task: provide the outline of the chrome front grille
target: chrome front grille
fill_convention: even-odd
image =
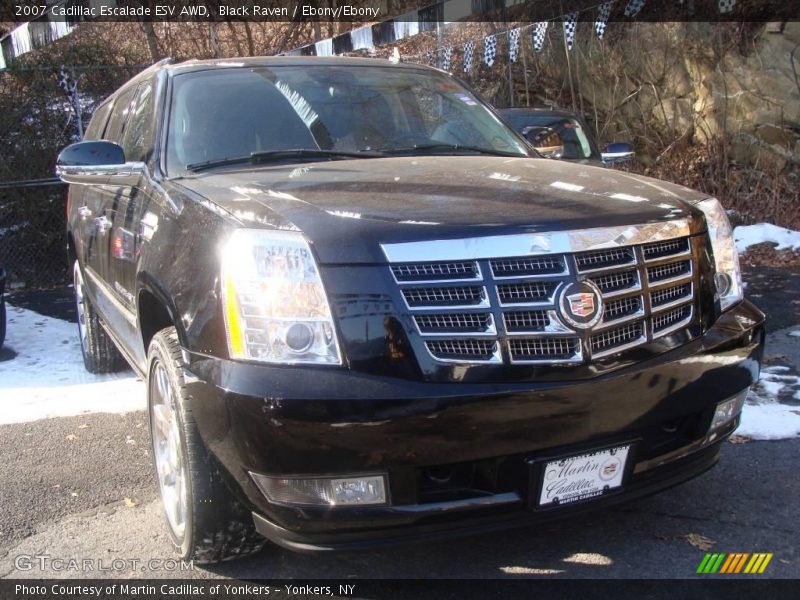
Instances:
[[[398,261],[391,264],[391,272],[408,311],[407,330],[414,334],[413,344],[421,343],[436,361],[456,363],[574,364],[612,356],[686,328],[697,322],[695,299],[699,281],[693,262],[693,243],[686,230],[672,229],[683,235],[661,240],[658,235],[633,237],[640,243],[598,249],[584,248],[579,252],[562,252],[515,256],[484,254],[471,259],[452,260],[458,252],[447,251],[448,260]],[[583,281],[593,284],[599,293],[604,312],[583,329],[563,314],[567,287]],[[422,242],[425,251],[435,256],[437,245],[447,242]],[[489,247],[470,241],[466,248]],[[672,338],[672,345],[688,338]]]

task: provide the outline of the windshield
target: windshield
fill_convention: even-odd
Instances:
[[[178,75],[174,78],[166,152],[168,172],[172,175],[184,173],[188,166],[278,151],[317,150],[348,153],[365,152],[365,158],[413,150],[416,154],[452,152],[461,153],[480,151],[530,156],[524,145],[503,123],[467,90],[450,77],[434,71],[392,67],[350,66],[305,66],[215,69]],[[284,156],[285,160],[302,160],[302,152]]]
[[[555,158],[577,160],[593,158],[600,158],[599,154],[594,152],[589,135],[578,119],[570,117],[524,113],[505,113],[505,117],[534,147],[541,154],[550,158]]]

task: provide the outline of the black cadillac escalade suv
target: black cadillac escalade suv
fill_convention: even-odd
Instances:
[[[116,369],[123,358],[146,380],[154,461],[169,530],[181,556],[209,562],[253,552],[267,539],[294,550],[344,548],[424,539],[539,522],[651,493],[689,479],[716,464],[721,442],[735,429],[746,392],[759,376],[765,317],[744,298],[729,222],[716,200],[680,186],[619,172],[542,159],[478,97],[449,75],[433,69],[381,60],[296,58],[161,62],[132,79],[97,108],[84,141],[62,151],[57,172],[70,185],[68,235],[86,368],[95,373]]]

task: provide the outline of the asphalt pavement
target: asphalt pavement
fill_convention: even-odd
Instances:
[[[190,571],[144,564],[151,559],[173,559],[160,509],[148,448],[149,441],[144,411],[122,415],[92,414],[0,426],[0,577],[187,577],[212,578],[499,578],[533,576],[553,577],[664,578],[692,577],[705,552],[772,552],[775,557],[762,577],[800,578],[800,558],[798,554],[800,479],[796,474],[796,461],[800,453],[800,439],[766,442],[724,443],[721,464],[695,480],[652,497],[558,523],[436,543],[364,552],[297,554],[270,546],[254,557],[213,566],[196,566]],[[769,315],[772,337],[783,362],[797,372],[800,362],[799,344],[786,344],[784,328],[800,324],[800,274],[791,271],[761,269],[749,275],[748,295]],[[52,316],[71,317],[69,291],[13,298],[16,303]],[[94,559],[96,564],[121,566],[103,572],[55,570],[51,561],[43,570],[30,558],[37,555],[66,559]]]

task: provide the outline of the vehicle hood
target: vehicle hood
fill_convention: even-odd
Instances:
[[[385,263],[380,243],[522,233],[531,233],[658,222],[681,218],[697,219],[700,213],[688,203],[707,197],[688,188],[615,170],[545,159],[474,156],[426,156],[326,161],[219,169],[172,181],[225,209],[246,226],[301,230],[306,235],[322,263]]]

